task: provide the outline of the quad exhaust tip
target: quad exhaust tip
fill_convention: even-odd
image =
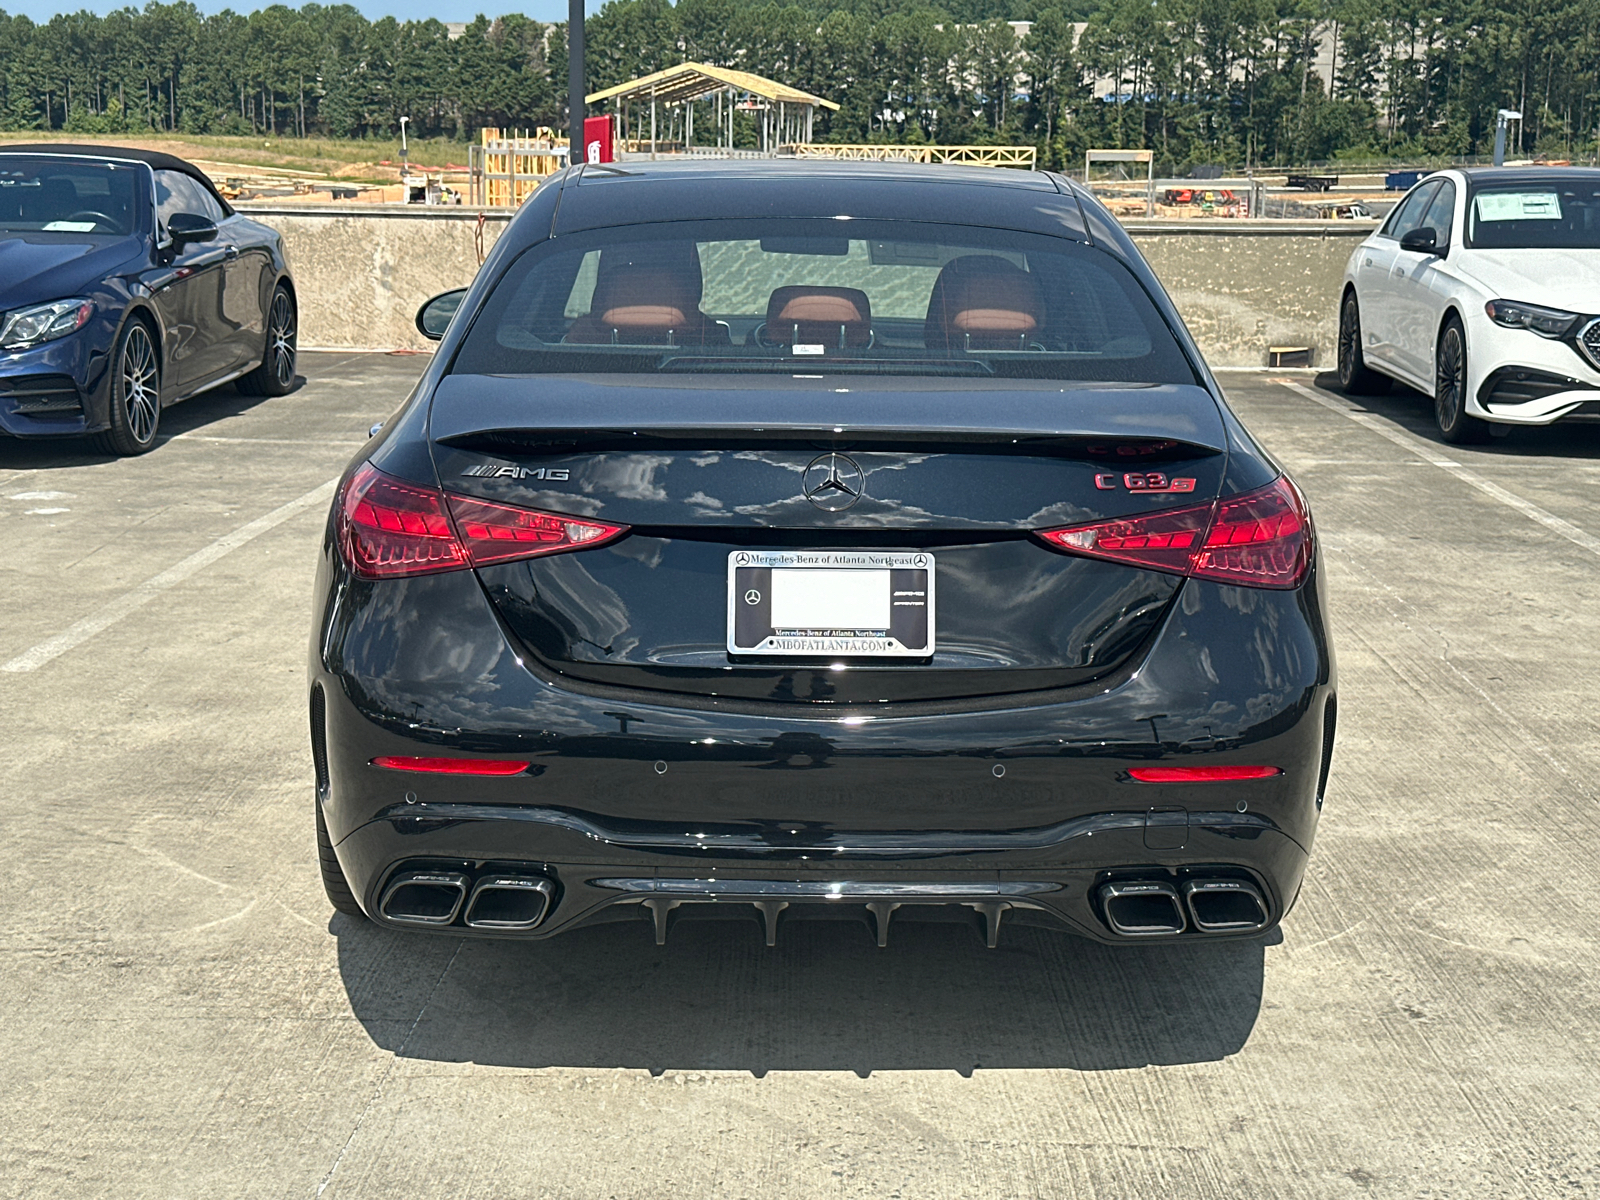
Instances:
[[[395,873],[383,894],[378,908],[384,919],[403,924],[436,927],[453,925],[459,917],[467,927],[490,932],[518,932],[533,929],[546,917],[554,901],[555,881],[542,876],[491,873],[474,881],[464,873],[445,870],[414,869]]]
[[[1196,929],[1208,933],[1240,933],[1260,930],[1267,925],[1269,918],[1268,906],[1259,888],[1247,881],[1235,879],[1191,879],[1182,883],[1182,892]]]
[[[1114,933],[1126,937],[1159,937],[1179,934],[1187,927],[1183,904],[1175,887],[1165,882],[1132,881],[1103,884],[1100,890],[1100,899],[1107,921]]]
[[[1132,938],[1171,937],[1192,929],[1203,934],[1236,934],[1262,931],[1270,921],[1270,908],[1261,890],[1252,882],[1233,878],[1187,879],[1179,885],[1157,881],[1127,881],[1102,884],[1097,894],[1108,925],[1119,936]]]
[[[516,931],[532,929],[544,919],[554,898],[555,885],[551,879],[535,876],[491,875],[477,880],[466,906],[465,923],[468,927],[487,930]]]
[[[446,926],[454,922],[468,895],[469,881],[467,876],[458,872],[419,870],[397,872],[386,889],[378,906],[385,919],[401,923],[428,926]]]

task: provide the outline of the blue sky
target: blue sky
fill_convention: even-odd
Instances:
[[[511,11],[520,11],[537,20],[550,22],[566,20],[567,0],[506,0],[499,5],[478,0],[349,0],[371,21],[389,14],[400,20],[436,18],[443,21],[471,21],[479,11],[491,16]],[[56,13],[89,10],[102,14],[124,6],[142,7],[142,0],[85,0],[79,3],[52,3],[48,0],[0,0],[0,11],[25,15],[37,22],[46,22]],[[202,12],[211,13],[226,7],[245,13],[266,5],[244,1],[231,4],[201,0],[196,4]],[[591,14],[599,10],[601,0],[587,0],[586,9]],[[299,7],[299,0],[283,0],[291,7]]]

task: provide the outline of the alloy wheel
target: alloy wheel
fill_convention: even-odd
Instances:
[[[1342,308],[1338,339],[1337,359],[1338,375],[1342,386],[1349,386],[1354,373],[1356,356],[1359,350],[1360,334],[1359,315],[1354,297],[1348,297]]]
[[[1461,419],[1463,411],[1462,392],[1465,363],[1465,352],[1460,330],[1456,325],[1450,325],[1441,337],[1437,357],[1435,399],[1436,419],[1441,431],[1450,432]]]
[[[295,313],[291,302],[286,292],[280,290],[274,295],[269,322],[269,359],[274,378],[280,387],[287,389],[293,382],[295,370],[296,344]]]
[[[135,441],[142,444],[153,439],[159,415],[158,371],[153,343],[144,327],[136,324],[131,328],[124,344],[120,367],[122,398],[129,429]]]

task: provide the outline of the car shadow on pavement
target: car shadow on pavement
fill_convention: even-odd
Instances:
[[[1567,419],[1548,426],[1530,426],[1511,428],[1502,436],[1492,436],[1487,442],[1468,446],[1453,446],[1441,439],[1434,418],[1431,397],[1395,381],[1387,394],[1372,396],[1342,396],[1336,372],[1320,372],[1313,381],[1318,389],[1354,404],[1452,452],[1483,452],[1506,457],[1542,457],[1556,455],[1563,457],[1600,459],[1600,422],[1590,418]]]
[[[0,438],[0,470],[49,470],[89,465],[113,461],[114,456],[96,450],[91,439],[83,437],[48,437],[19,439]],[[155,448],[181,434],[201,431],[210,425],[245,413],[260,405],[285,398],[246,395],[230,387],[220,387],[163,410]],[[297,375],[294,385],[286,395],[291,397],[306,386],[307,378]]]
[[[812,1071],[955,1070],[1050,1068],[1092,1071],[1219,1060],[1243,1048],[1262,1004],[1265,946],[1282,940],[1277,933],[1253,940],[1109,947],[1046,929],[1008,924],[991,951],[969,924],[897,922],[885,949],[877,948],[864,922],[802,921],[781,929],[771,949],[752,920],[684,921],[659,948],[647,922],[601,925],[569,932],[548,941],[524,943],[405,934],[339,916],[330,923],[351,1008],[378,1046],[406,1058],[527,1068],[559,1067],[679,1070]]]
[[[306,376],[298,375],[288,393],[280,398],[246,394],[228,386],[218,387],[162,411],[161,433],[163,440],[185,433],[199,431],[214,423],[244,414],[263,404],[280,402],[302,390],[307,384]]]

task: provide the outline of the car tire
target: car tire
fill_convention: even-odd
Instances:
[[[1391,382],[1390,378],[1366,367],[1362,350],[1361,326],[1358,301],[1354,291],[1349,291],[1341,304],[1337,351],[1337,372],[1342,392],[1354,395],[1378,395],[1388,392]]]
[[[135,317],[127,322],[119,335],[113,352],[109,397],[109,428],[97,436],[96,443],[103,452],[119,456],[136,456],[147,452],[155,446],[160,420],[160,360],[150,328],[141,318]]]
[[[365,915],[357,902],[334,852],[320,804],[315,805],[315,818],[319,863],[323,885],[328,899],[333,908],[341,914],[364,919]]]
[[[1440,434],[1445,441],[1454,444],[1473,444],[1485,441],[1489,438],[1489,423],[1466,414],[1467,384],[1467,350],[1464,329],[1458,317],[1451,315],[1444,324],[1436,348],[1434,411]]]
[[[275,289],[267,314],[267,329],[264,355],[260,365],[237,381],[236,388],[243,394],[274,397],[285,395],[293,388],[297,363],[297,343],[298,321],[294,300],[288,289],[281,282]]]

